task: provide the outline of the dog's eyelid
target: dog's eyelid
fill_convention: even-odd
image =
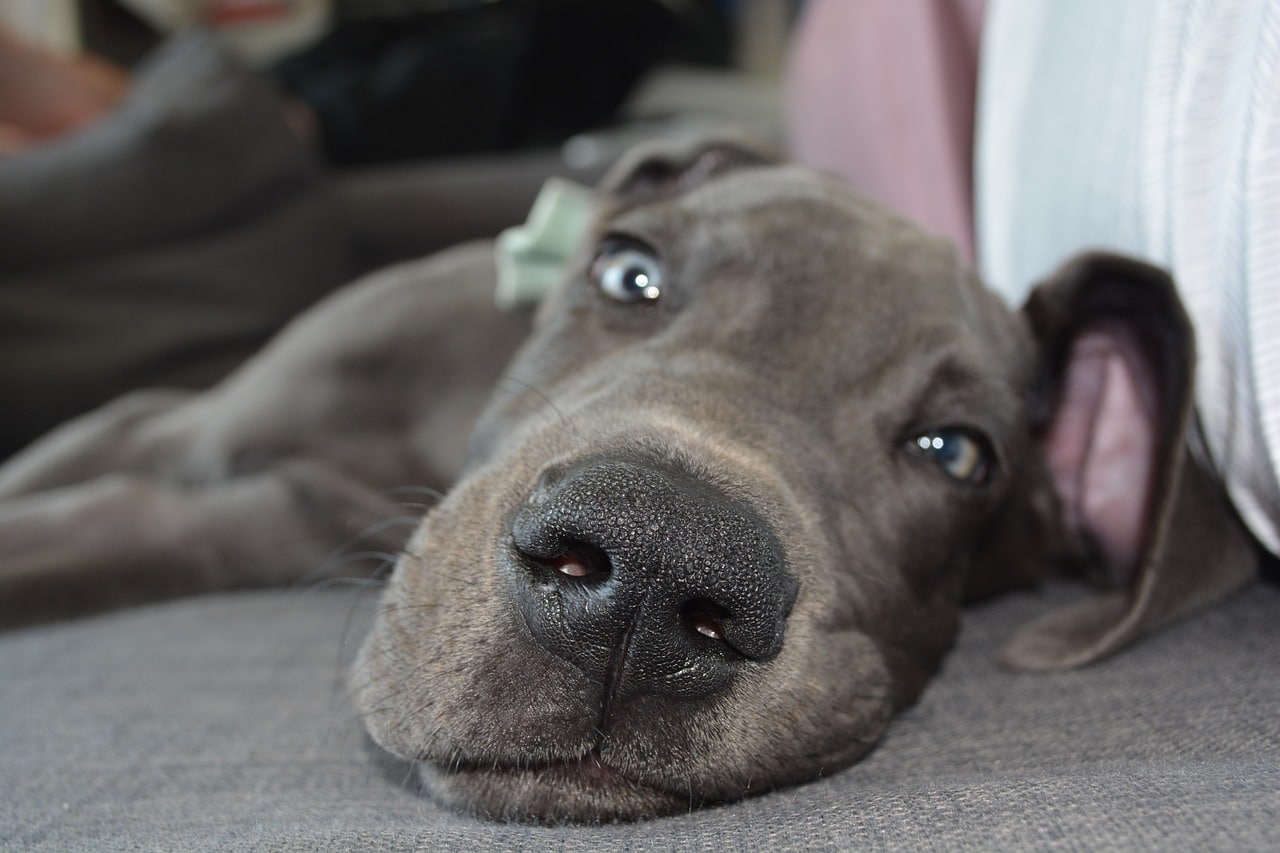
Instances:
[[[597,254],[609,247],[620,244],[627,245],[644,251],[657,257],[661,256],[654,241],[634,230],[612,227],[604,230],[596,241],[597,249]]]
[[[643,253],[653,258],[660,263],[665,264],[666,260],[659,248],[660,241],[652,239],[639,231],[611,228],[602,232],[595,242],[595,246],[592,256],[593,263],[603,255],[610,252],[616,252],[629,249]]]

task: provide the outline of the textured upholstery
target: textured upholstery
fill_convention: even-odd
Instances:
[[[370,597],[331,591],[240,594],[191,600],[0,636],[0,847],[58,850],[149,849],[675,849],[1028,848],[1275,849],[1280,841],[1280,590],[1259,583],[1218,609],[1168,630],[1113,659],[1081,671],[1046,676],[1009,674],[992,663],[993,651],[1014,625],[1045,607],[1044,596],[1023,595],[970,611],[957,650],[919,704],[900,718],[867,761],[817,782],[724,807],[638,825],[554,828],[491,824],[442,811],[420,793],[407,766],[378,756],[345,699],[343,668],[372,612]]]

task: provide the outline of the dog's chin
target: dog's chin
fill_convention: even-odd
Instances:
[[[440,804],[455,810],[498,821],[553,824],[634,821],[688,811],[703,804],[629,779],[590,755],[579,759],[519,769],[457,766],[446,768],[429,761],[421,764],[419,770],[424,789]]]

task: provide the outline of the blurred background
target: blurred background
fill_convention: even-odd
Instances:
[[[0,0],[0,21],[13,32],[63,55],[93,54],[125,69],[133,68],[171,34],[196,25],[210,30],[247,64],[269,76],[312,111],[328,162],[346,166],[557,145],[579,133],[631,122],[733,122],[770,137],[778,135],[780,78],[787,37],[801,5],[800,0],[325,0]],[[566,154],[577,163],[586,163],[595,140],[578,140]]]
[[[0,418],[0,461],[62,422],[140,387],[203,388],[225,376],[303,309],[364,273],[474,238],[489,237],[523,220],[543,180],[555,174],[591,184],[627,147],[646,137],[700,133],[726,125],[781,142],[781,89],[786,46],[803,4],[794,0],[0,0],[0,395],[9,402]]]

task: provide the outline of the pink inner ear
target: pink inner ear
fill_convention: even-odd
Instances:
[[[1158,441],[1158,392],[1148,363],[1132,334],[1116,323],[1091,326],[1074,341],[1063,381],[1062,396],[1051,427],[1042,441],[1042,449],[1064,507],[1068,528],[1093,536],[1107,562],[1106,577],[1117,584],[1127,582],[1136,566],[1145,537]]]

